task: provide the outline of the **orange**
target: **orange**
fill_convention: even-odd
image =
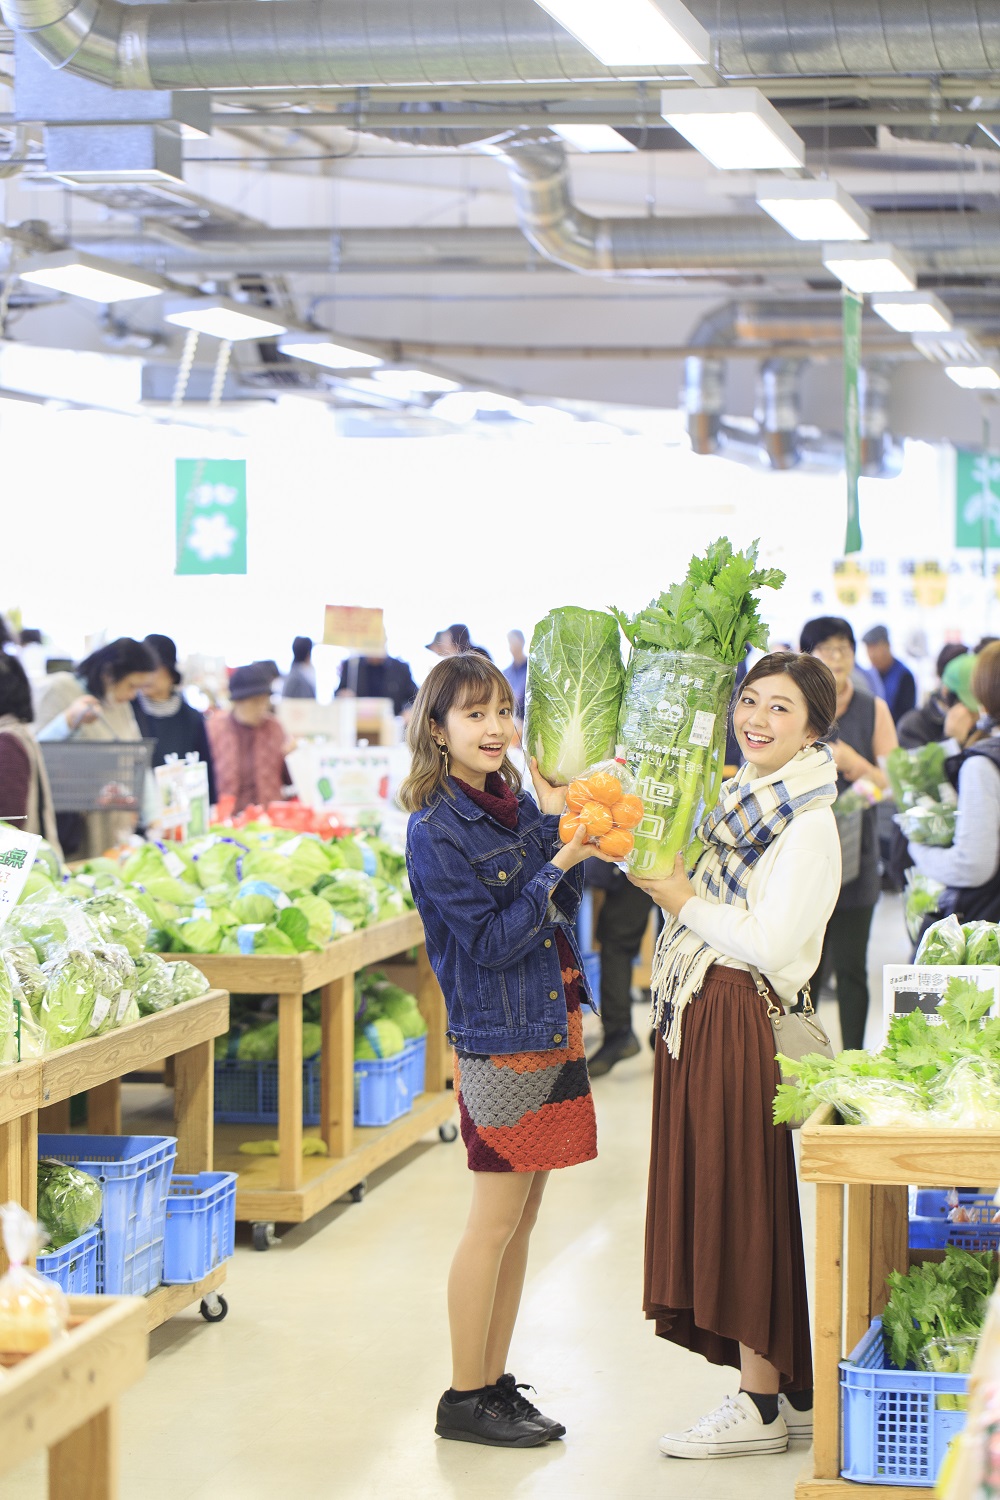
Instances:
[[[586,824],[590,837],[594,838],[610,832],[612,825],[611,809],[599,801],[593,800],[584,805],[579,814],[580,821]]]
[[[615,828],[630,829],[637,827],[644,815],[644,807],[640,797],[632,794],[626,794],[610,808]]]
[[[597,843],[601,852],[615,859],[623,859],[631,853],[634,846],[634,836],[628,829],[616,828],[598,838]]]
[[[610,773],[601,771],[594,773],[589,779],[590,788],[593,799],[609,807],[621,799],[623,794],[622,784],[618,778]]]
[[[560,837],[564,843],[570,843],[573,839],[578,828],[583,826],[580,817],[571,812],[567,811],[560,816],[559,829]]]
[[[587,801],[593,800],[588,782],[581,777],[572,781],[569,786],[567,796],[567,809],[577,813]]]

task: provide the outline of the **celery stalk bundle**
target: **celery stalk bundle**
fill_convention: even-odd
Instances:
[[[702,558],[692,558],[685,578],[632,618],[615,609],[614,613],[633,648],[627,672],[619,736],[647,813],[637,830],[631,868],[651,878],[661,878],[671,871],[677,853],[686,850],[701,810],[715,806],[721,788],[728,710],[736,669],[749,646],[767,647],[767,627],[759,616],[757,594],[762,587],[780,588],[786,576],[778,569],[757,569],[758,546],[756,542],[744,553],[734,552],[728,538],[720,538]]]

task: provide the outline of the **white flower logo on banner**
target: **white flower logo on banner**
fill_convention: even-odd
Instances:
[[[203,508],[215,505],[226,507],[233,504],[238,497],[238,489],[223,483],[202,483],[193,489],[192,494],[196,506]]]
[[[1000,529],[1000,493],[996,492],[1000,484],[1000,460],[984,454],[977,457],[972,466],[972,478],[981,488],[966,500],[963,510],[963,518],[966,523],[972,525],[979,523],[987,516],[994,529]]]
[[[223,514],[217,513],[211,516],[200,516],[195,518],[188,537],[188,546],[204,563],[217,558],[223,559],[231,556],[239,534]]]

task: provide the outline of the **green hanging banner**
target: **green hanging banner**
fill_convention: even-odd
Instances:
[[[859,508],[859,483],[861,463],[861,447],[859,389],[859,376],[863,298],[855,293],[845,290],[843,294],[844,395],[844,441],[847,488],[847,525],[844,549],[845,555],[862,551],[862,538]]]
[[[978,452],[957,448],[955,481],[956,495],[956,517],[955,544],[957,548],[975,548],[984,551],[1000,547],[1000,458],[986,451]]]
[[[176,527],[177,540],[176,575],[247,574],[247,518],[246,461],[229,459],[176,459],[175,464]]]

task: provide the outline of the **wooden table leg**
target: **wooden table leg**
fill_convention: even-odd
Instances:
[[[49,1450],[49,1500],[116,1500],[119,1495],[119,1427],[117,1403],[112,1403]]]
[[[70,1099],[64,1099],[55,1104],[43,1107],[38,1113],[39,1129],[43,1134],[52,1134],[61,1135],[70,1133]]]
[[[873,1188],[865,1183],[847,1186],[845,1351],[851,1351],[867,1332],[870,1324],[872,1301],[872,1232]]]
[[[346,1157],[353,1148],[354,1091],[354,979],[353,973],[325,986],[321,990],[322,1049],[321,1058],[321,1133],[331,1157]]]
[[[0,1125],[0,1203],[21,1202],[21,1182],[22,1162],[21,1139],[21,1119],[15,1119]],[[9,1263],[0,1242],[0,1274],[6,1272]]]
[[[33,1111],[21,1117],[21,1193],[20,1202],[34,1218],[37,1214],[38,1112]]]
[[[426,1076],[426,1092],[441,1092],[446,1087],[451,1057],[451,1049],[446,1039],[447,1019],[444,997],[430,963],[424,946],[419,947],[417,957],[417,997],[421,1012],[428,1026]]]
[[[844,1191],[840,1184],[819,1183],[816,1189],[816,1258],[814,1372],[815,1387],[814,1408],[814,1464],[816,1479],[836,1479],[840,1470],[839,1361],[842,1356]]]
[[[870,1268],[870,1317],[879,1316],[884,1309],[888,1300],[886,1278],[891,1271],[907,1272],[909,1265],[909,1247],[908,1198],[906,1186],[872,1186],[872,1206]]]
[[[279,1111],[278,1128],[279,1150],[279,1188],[286,1191],[298,1191],[302,1184],[303,1090],[303,1063],[302,1040],[303,994],[299,992],[279,994]]]
[[[121,1079],[113,1079],[88,1091],[88,1132],[93,1135],[120,1135],[122,1131],[121,1118]]]
[[[213,1161],[214,1043],[209,1039],[174,1056],[174,1116],[177,1150],[176,1171],[187,1175],[212,1170]]]

